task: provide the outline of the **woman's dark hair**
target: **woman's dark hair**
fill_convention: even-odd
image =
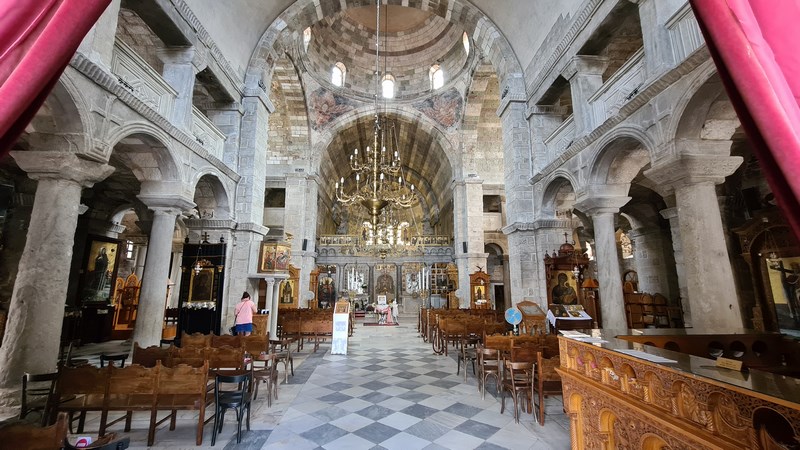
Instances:
[[[243,299],[248,298],[250,298],[250,294],[246,291],[244,291],[241,298]]]

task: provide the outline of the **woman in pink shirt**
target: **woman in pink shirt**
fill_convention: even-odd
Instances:
[[[257,307],[251,299],[249,293],[245,291],[242,296],[240,303],[236,305],[235,312],[235,334],[247,336],[251,335],[253,328],[253,314],[257,312]]]

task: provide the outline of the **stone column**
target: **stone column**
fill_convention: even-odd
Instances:
[[[608,65],[608,58],[598,56],[576,55],[570,61],[562,72],[562,76],[570,82],[570,86],[575,127],[575,139],[579,138],[592,131],[596,125],[589,100],[599,89],[603,85],[602,75]]]
[[[121,0],[112,0],[101,16],[84,38],[78,48],[78,52],[82,53],[95,63],[110,70],[114,47],[121,2]]]
[[[206,110],[207,116],[217,128],[225,134],[226,138],[223,145],[223,163],[236,171],[243,111],[241,103],[232,103],[224,106],[215,105]]]
[[[165,47],[157,50],[157,56],[164,62],[162,77],[177,93],[172,112],[169,118],[172,123],[180,128],[190,131],[192,126],[192,102],[195,79],[195,70],[193,63],[195,56],[195,47]]]
[[[705,328],[720,332],[741,328],[743,324],[731,265],[726,244],[716,191],[716,184],[721,184],[727,176],[733,173],[742,162],[742,157],[684,155],[679,159],[663,162],[646,171],[644,175],[659,184],[671,186],[674,190],[679,219],[680,238],[683,255],[689,300],[692,313]]]
[[[135,268],[134,272],[139,279],[143,278],[144,268],[146,263],[147,251],[147,245],[136,245],[136,251]]]
[[[632,241],[634,250],[634,263],[638,275],[640,291],[650,293],[660,293],[671,299],[673,295],[669,281],[668,267],[673,266],[674,260],[670,252],[665,254],[664,238],[660,228],[638,228],[630,231],[628,235]]]
[[[190,210],[195,204],[181,197],[161,198],[139,195],[139,197],[153,213],[153,217],[147,249],[147,259],[143,274],[136,323],[132,339],[142,347],[158,345],[161,339],[172,246],[176,218],[184,211]]]
[[[535,251],[535,239],[532,228],[534,219],[533,188],[529,181],[532,175],[531,135],[526,116],[526,98],[523,78],[521,74],[508,74],[502,85],[501,103],[497,113],[501,120],[503,133],[503,147],[504,181],[506,200],[506,226],[501,230],[508,236],[509,252],[509,270],[511,282],[511,293],[509,304],[517,303],[521,298],[534,295],[538,290],[535,278],[529,275],[535,273],[538,257]]]
[[[574,206],[578,209],[592,217],[595,241],[595,250],[598,275],[600,299],[600,307],[602,314],[602,327],[606,329],[624,330],[628,328],[625,314],[621,275],[615,233],[615,216],[621,207],[629,201],[630,197],[615,196],[617,197],[591,197],[582,199]],[[586,191],[595,192],[604,188],[595,186]]]
[[[311,271],[316,267],[316,254],[314,250],[316,239],[317,215],[318,177],[302,173],[295,172],[286,175],[286,205],[292,205],[293,214],[284,214],[284,228],[285,232],[293,235],[291,263],[296,267],[300,268],[300,276],[298,282],[298,307],[304,307],[308,305],[305,296],[308,291]]]
[[[469,178],[455,183],[454,190],[454,239],[456,243],[456,263],[459,270],[459,286],[469,286],[469,277],[470,273],[476,272],[479,265],[486,271],[488,254],[484,252],[483,207],[483,191],[482,187],[483,181],[477,178]],[[461,301],[461,307],[469,307],[470,301],[467,289]],[[467,242],[467,251],[464,252],[463,242]]]
[[[115,168],[105,164],[82,159],[74,154],[38,151],[11,152],[17,164],[29,177],[38,181],[26,242],[20,261],[11,299],[6,331],[0,353],[0,388],[15,388],[24,372],[43,373],[55,370],[59,353],[60,338],[69,277],[82,188],[89,187],[110,175]],[[0,395],[0,402],[5,403],[5,395]]]
[[[665,209],[660,212],[662,216],[669,221],[670,225],[671,238],[677,278],[678,293],[683,311],[684,323],[687,328],[692,326],[690,303],[688,301],[689,296],[688,292],[680,233],[680,229],[678,215],[678,209],[674,207]]]
[[[267,284],[265,303],[269,310],[269,333],[270,339],[277,339],[277,304],[274,300],[274,291],[275,279],[271,277],[266,277],[265,280]]]

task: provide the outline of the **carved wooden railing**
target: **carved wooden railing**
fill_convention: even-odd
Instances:
[[[756,371],[745,373],[715,367],[712,360],[660,350],[607,337],[608,344],[593,344],[560,337],[561,368],[556,369],[562,377],[564,406],[570,418],[572,449],[596,448],[699,449],[776,449],[800,442],[800,380]],[[674,364],[654,363],[613,349],[639,349],[675,360]]]

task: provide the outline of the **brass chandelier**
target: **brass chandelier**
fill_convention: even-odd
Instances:
[[[390,204],[394,208],[410,209],[416,202],[415,186],[406,180],[398,144],[397,131],[394,123],[379,114],[378,96],[380,92],[381,73],[380,68],[380,0],[377,0],[377,15],[375,79],[376,90],[375,99],[375,114],[372,145],[360,152],[358,148],[354,149],[349,159],[350,175],[347,179],[355,178],[355,186],[347,185],[345,176],[335,183],[336,200],[343,205],[359,205],[365,208],[369,216],[373,231],[377,234],[381,222],[391,219],[388,217],[382,219],[383,213]],[[394,237],[378,239],[375,243],[386,239],[394,243]]]

